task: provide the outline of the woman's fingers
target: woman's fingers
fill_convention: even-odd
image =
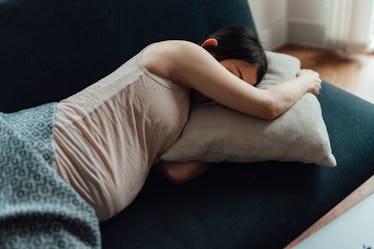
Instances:
[[[321,89],[321,85],[322,79],[321,81],[319,73],[309,69],[301,69],[299,73],[298,72],[298,77],[302,77],[304,80],[305,84],[308,84],[310,89],[309,92],[315,95],[318,95]]]

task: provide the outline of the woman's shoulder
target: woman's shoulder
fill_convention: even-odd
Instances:
[[[143,51],[141,57],[142,62],[145,68],[154,74],[161,77],[171,80],[182,86],[189,87],[183,83],[184,81],[178,78],[176,72],[179,68],[180,63],[182,60],[185,64],[187,59],[189,63],[193,63],[194,59],[193,58],[200,55],[205,52],[203,48],[196,44],[192,42],[183,40],[168,40],[154,43],[146,47]]]
[[[166,60],[170,61],[175,60],[180,60],[186,58],[187,55],[190,56],[194,54],[200,54],[204,49],[198,45],[192,42],[184,40],[165,40],[167,41],[162,41],[150,44],[143,50],[142,54],[142,58],[145,66],[154,66],[154,64],[158,65],[161,60]]]
[[[196,48],[196,47],[200,48],[200,46],[190,41],[184,40],[163,40],[165,41],[161,41],[153,43],[147,46],[145,49],[146,50],[154,52],[160,52],[164,53],[166,52],[171,53],[176,52],[173,50],[177,49],[179,51],[184,48],[185,49]]]

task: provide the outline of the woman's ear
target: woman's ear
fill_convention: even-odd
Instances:
[[[218,42],[217,39],[213,38],[210,38],[206,40],[202,43],[202,45],[200,46],[204,47],[208,46],[212,46],[216,47],[218,46]]]

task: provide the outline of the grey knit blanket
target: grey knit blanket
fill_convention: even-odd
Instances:
[[[53,131],[55,103],[51,103],[9,114],[0,113],[0,248],[4,249],[13,248],[101,248],[101,240],[98,221],[92,208],[67,184],[59,177],[53,166],[54,155],[53,144]]]

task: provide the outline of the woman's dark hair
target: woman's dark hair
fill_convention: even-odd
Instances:
[[[215,38],[218,42],[218,46],[208,45],[204,47],[210,53],[219,61],[232,58],[237,59],[241,59],[249,62],[257,67],[257,80],[256,84],[260,82],[267,70],[267,61],[264,50],[258,38],[256,33],[249,29],[245,27],[239,26],[230,26],[222,29],[210,35],[209,38]]]

